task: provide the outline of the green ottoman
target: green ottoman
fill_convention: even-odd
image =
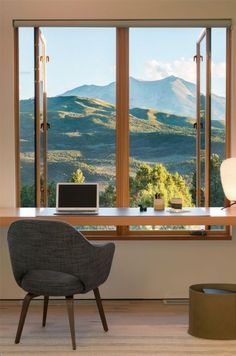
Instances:
[[[190,286],[189,291],[189,334],[197,337],[209,339],[236,339],[236,284],[198,284]]]

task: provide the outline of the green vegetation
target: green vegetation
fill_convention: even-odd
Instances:
[[[71,180],[71,182],[76,183],[83,183],[85,180],[85,178],[81,170],[79,169],[76,170],[76,171],[72,173]]]
[[[101,190],[100,200],[101,206],[115,206],[116,199],[115,184],[116,126],[115,107],[100,100],[74,96],[48,98],[48,121],[51,127],[48,133],[48,165],[49,187],[49,206],[55,206],[55,198],[56,182],[77,181],[98,182]],[[131,205],[136,207],[139,202],[152,207],[154,192],[162,192],[167,205],[172,196],[181,196],[186,207],[195,203],[195,188],[194,184],[196,131],[193,127],[194,120],[189,117],[175,115],[161,112],[155,109],[131,108],[130,113],[130,187]],[[22,185],[21,196],[22,206],[34,206],[34,99],[20,101],[20,123],[21,179]],[[211,147],[215,155],[212,159],[212,180],[211,184],[212,198],[212,205],[222,205],[223,197],[222,188],[220,192],[219,163],[224,156],[225,129],[223,121],[212,121],[211,132],[212,136]]]
[[[179,173],[172,174],[161,164],[157,164],[153,166],[146,164],[139,165],[139,167],[134,177],[130,177],[130,206],[136,207],[140,204],[149,207],[153,207],[153,200],[156,193],[160,193],[164,200],[166,206],[170,206],[170,202],[173,197],[177,197],[182,198],[183,206],[192,206],[192,200],[191,195],[184,179]],[[113,185],[109,185],[101,196],[101,203],[105,206],[115,206],[115,190]]]
[[[221,182],[220,175],[220,166],[222,162],[218,154],[213,154],[211,155],[210,164],[210,206],[215,207],[223,206],[224,204],[224,194]],[[194,206],[196,203],[196,172],[194,172],[192,179],[191,187],[190,192],[193,200]],[[204,191],[202,188],[201,193],[201,206],[205,205],[204,195]]]

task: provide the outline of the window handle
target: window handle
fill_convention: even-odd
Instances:
[[[40,129],[43,133],[44,129],[44,123],[41,123],[40,128]],[[46,126],[46,128],[47,130],[51,128],[50,122],[49,124],[47,121]]]
[[[196,129],[197,129],[197,123],[196,121],[193,125],[193,128]],[[200,124],[200,128],[203,129],[204,127],[202,121]]]
[[[198,55],[196,55],[193,57],[193,61],[195,61],[196,62],[198,58]],[[201,54],[199,57],[201,61],[203,61],[203,57]]]

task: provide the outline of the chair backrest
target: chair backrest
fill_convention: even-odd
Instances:
[[[8,242],[12,266],[14,275],[17,282],[20,285],[22,278],[27,271],[34,269],[52,270],[79,275],[80,266],[81,259],[86,259],[89,252],[90,242],[79,232],[70,225],[61,221],[35,220],[28,219],[30,220],[20,220],[12,223],[8,232]]]

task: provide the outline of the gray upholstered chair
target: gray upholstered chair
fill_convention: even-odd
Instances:
[[[15,343],[19,343],[25,319],[30,301],[35,297],[40,296],[44,296],[43,320],[42,325],[46,326],[46,321],[48,302],[49,296],[65,296],[67,306],[73,349],[76,349],[74,322],[73,295],[87,292],[93,290],[96,299],[97,305],[104,330],[108,330],[107,324],[98,288],[108,277],[110,270],[114,253],[115,247],[114,243],[98,244],[92,244],[79,232],[69,224],[59,221],[33,220],[20,220],[11,224],[8,233],[8,243],[13,271],[17,284],[27,292],[23,302],[19,323],[16,335]]]

